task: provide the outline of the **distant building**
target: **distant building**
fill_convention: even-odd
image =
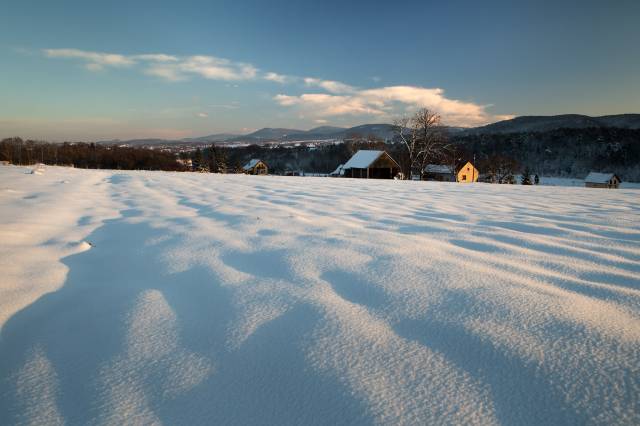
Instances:
[[[620,178],[616,174],[612,173],[606,173],[590,172],[585,179],[585,187],[596,188],[612,188],[617,189],[621,182]]]
[[[428,180],[434,181],[455,182],[455,175],[454,168],[448,165],[428,164],[423,171],[423,179]]]
[[[464,183],[470,183],[477,182],[479,176],[479,172],[471,162],[467,162],[457,173],[457,182]]]
[[[5,160],[1,160],[0,163],[0,165],[6,166],[10,165],[10,162]]]
[[[268,175],[268,168],[266,164],[262,160],[258,159],[252,159],[244,165],[242,169],[245,174],[258,175]]]
[[[396,161],[385,151],[373,150],[358,150],[343,167],[344,172],[343,177],[359,178],[382,179],[393,179],[400,171],[400,167]]]

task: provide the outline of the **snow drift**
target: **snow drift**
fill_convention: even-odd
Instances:
[[[28,175],[19,167],[1,167],[0,182],[0,424],[119,424],[123,423],[210,424],[422,424],[447,423],[490,424],[636,424],[640,422],[640,200],[638,191],[312,178],[134,172],[88,171],[50,167],[41,175]]]

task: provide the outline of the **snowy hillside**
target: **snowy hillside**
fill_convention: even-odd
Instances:
[[[26,168],[0,167],[0,424],[389,424],[640,424],[640,191],[631,189],[618,190],[424,182],[147,172],[94,171],[49,167],[41,174],[25,174]]]

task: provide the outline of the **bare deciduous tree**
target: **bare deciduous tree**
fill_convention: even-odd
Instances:
[[[515,182],[515,174],[519,167],[518,163],[513,159],[505,156],[497,155],[492,155],[486,162],[484,166],[491,183],[496,183],[503,184]]]
[[[394,121],[394,130],[398,140],[403,144],[406,149],[409,160],[409,170],[404,171],[408,178],[416,175],[420,176],[426,165],[431,162],[444,160],[451,148],[446,133],[441,123],[441,117],[433,111],[423,107],[410,117],[402,117]]]

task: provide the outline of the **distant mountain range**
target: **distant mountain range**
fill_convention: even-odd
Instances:
[[[280,128],[264,128],[248,134],[242,135],[224,133],[178,140],[148,139],[141,139],[122,141],[118,140],[104,141],[98,142],[108,144],[124,144],[132,146],[143,146],[182,143],[188,144],[225,143],[251,143],[258,144],[277,141],[285,142],[323,140],[340,140],[358,135],[364,137],[371,135],[384,140],[389,140],[393,138],[393,126],[389,124],[366,124],[349,128],[329,126],[322,126],[307,130]],[[471,128],[449,127],[450,133],[463,135],[529,132],[542,132],[566,128],[575,129],[612,127],[634,129],[640,129],[640,114],[626,114],[595,117],[575,114],[567,114],[551,116],[522,116],[479,127]]]

